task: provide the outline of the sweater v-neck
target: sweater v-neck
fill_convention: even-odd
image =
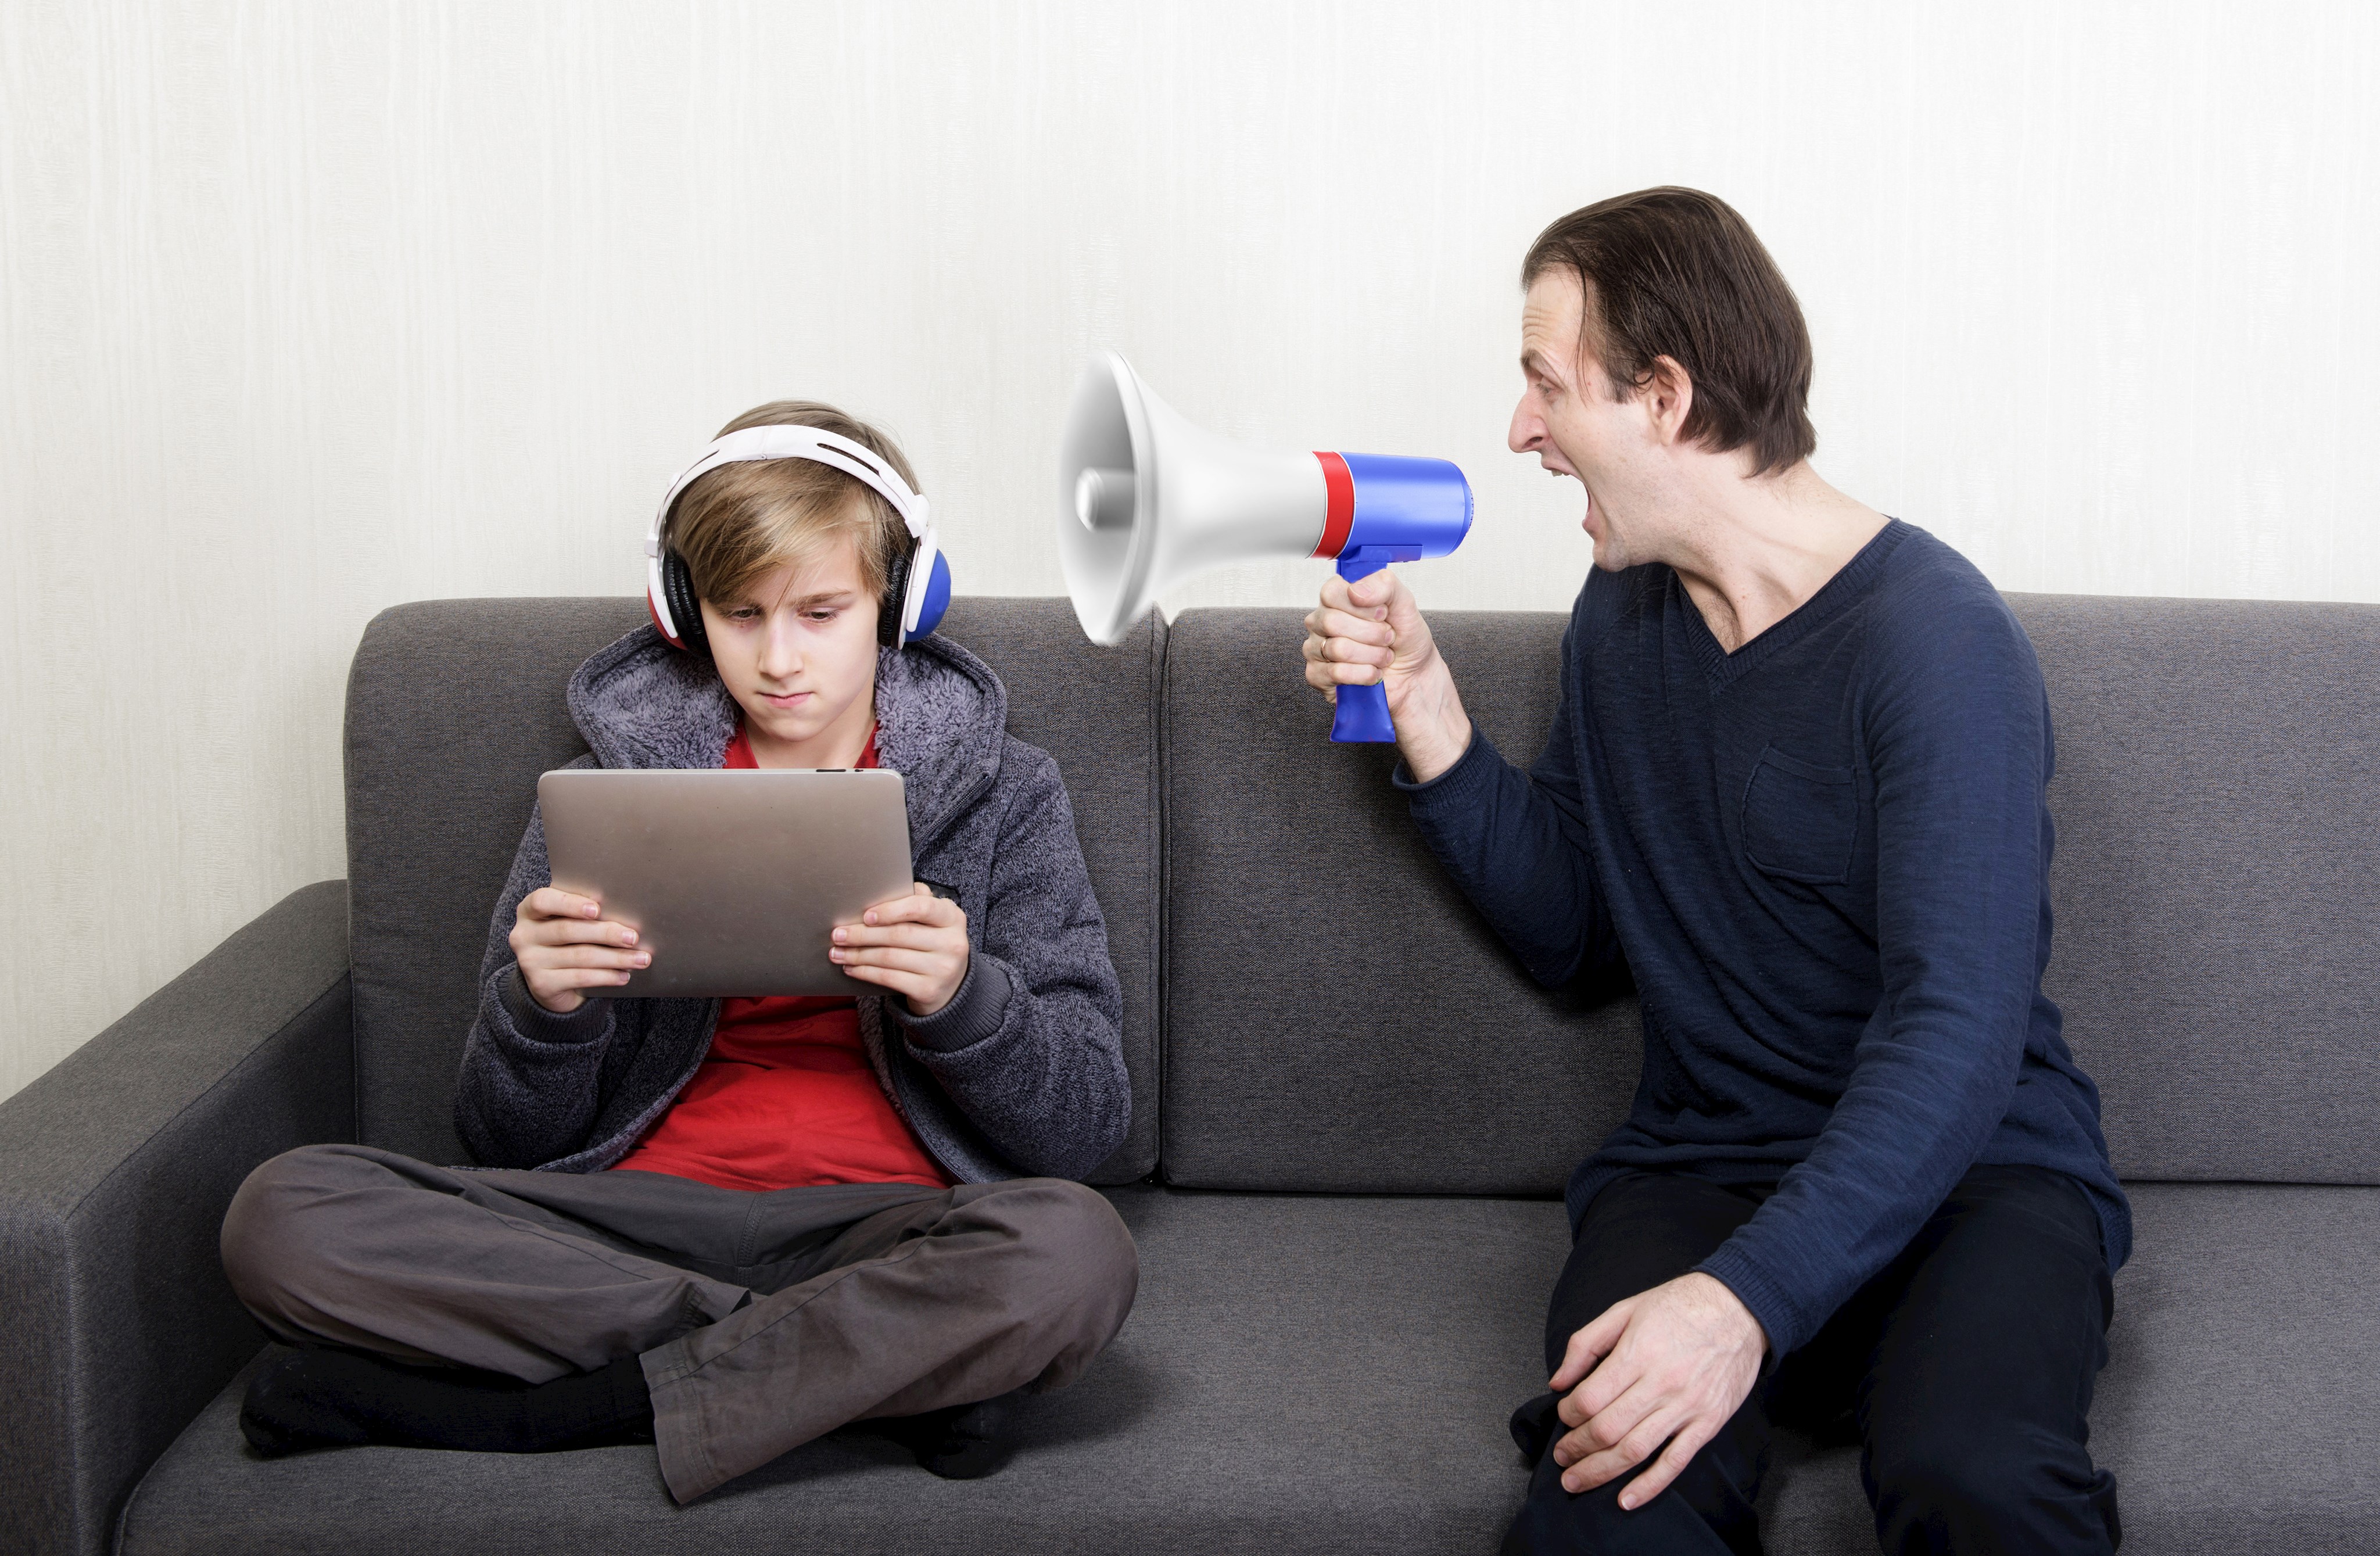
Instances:
[[[1716,694],[1809,634],[1859,595],[1884,565],[1912,528],[1897,518],[1888,518],[1887,524],[1808,599],[1791,612],[1730,653],[1721,646],[1674,568],[1670,571],[1669,586],[1684,618],[1694,653]]]

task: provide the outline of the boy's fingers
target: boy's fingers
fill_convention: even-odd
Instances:
[[[903,970],[864,966],[844,969],[852,977],[861,981],[887,989],[905,997],[922,995],[931,986],[929,979]]]
[[[597,968],[554,969],[544,980],[557,989],[571,989],[617,986],[627,982],[631,975],[628,971]]]
[[[597,899],[550,886],[537,889],[522,900],[522,908],[533,917],[542,918],[591,918],[600,916],[600,903]]]
[[[627,972],[590,968],[587,969],[565,969],[539,973],[530,981],[530,994],[541,1004],[546,1004],[556,996],[582,990],[599,990],[625,984],[631,975]]]
[[[840,927],[834,931],[833,942],[838,946],[856,948],[860,947],[887,946],[926,951],[937,950],[954,951],[960,942],[950,927],[918,922],[904,922],[889,925]]]
[[[636,968],[650,965],[650,953],[589,945],[572,945],[542,948],[534,958],[539,970],[558,970],[578,968]]]
[[[945,958],[931,954],[900,947],[880,946],[861,948],[839,948],[832,954],[835,961],[847,970],[861,966],[872,966],[907,972],[929,978],[941,969]]]
[[[557,918],[539,921],[525,932],[532,943],[546,945],[589,943],[634,946],[639,938],[634,928],[615,921]]]
[[[920,882],[919,889],[909,896],[894,899],[871,906],[864,916],[862,924],[878,927],[904,923],[946,925],[959,921],[960,911],[955,904],[935,895]],[[854,930],[859,926],[844,926]]]

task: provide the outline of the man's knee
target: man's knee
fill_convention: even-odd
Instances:
[[[1905,1435],[1871,1452],[1870,1468],[1878,1531],[1888,1550],[1901,1549],[1912,1538],[1929,1538],[1935,1533],[1959,1537],[1961,1550],[1978,1538],[1996,1549],[2021,1531],[2034,1530],[2045,1517],[2062,1526],[2070,1513],[2087,1510],[2091,1498],[2089,1459],[2079,1444],[2029,1445],[2009,1433],[1977,1434],[1947,1427]]]

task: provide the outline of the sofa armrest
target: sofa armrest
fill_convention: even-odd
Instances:
[[[240,930],[188,970],[0,1106],[0,1523],[8,1549],[57,1556],[100,1556],[126,1496],[148,1465],[264,1341],[232,1294],[220,1267],[217,1233],[229,1198],[255,1164],[302,1143],[354,1138],[346,883],[334,880],[302,888]]]

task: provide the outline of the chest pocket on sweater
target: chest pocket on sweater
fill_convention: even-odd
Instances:
[[[1765,748],[1747,784],[1742,806],[1741,833],[1746,857],[1761,870],[1784,879],[1820,883],[1846,883],[1857,831],[1857,801],[1853,772],[1849,769],[1816,765],[1791,758],[1773,747]]]

